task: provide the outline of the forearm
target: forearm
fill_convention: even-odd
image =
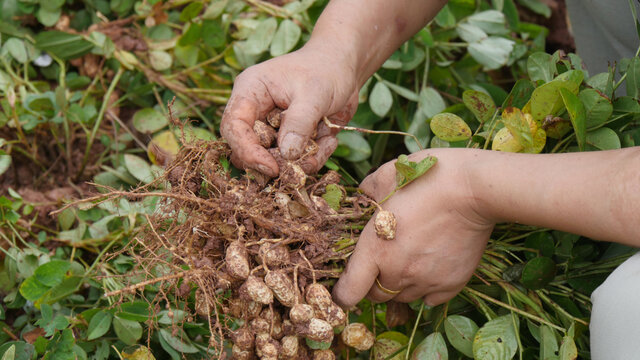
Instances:
[[[381,0],[333,0],[327,6],[316,24],[310,40],[306,46],[329,51],[335,56],[337,61],[344,61],[355,71],[357,84],[360,87],[401,44],[427,24],[437,13],[447,1],[443,0],[399,0],[395,1]]]
[[[514,222],[551,228],[582,235],[595,239],[622,243],[640,247],[640,148],[629,148],[615,151],[537,155],[486,152],[472,154],[478,161],[472,161],[470,179],[478,209],[497,222]]]

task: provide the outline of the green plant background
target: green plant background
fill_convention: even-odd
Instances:
[[[131,272],[133,259],[125,254],[109,255],[132,241],[155,206],[155,200],[106,202],[92,208],[68,208],[48,222],[46,208],[21,196],[15,169],[27,163],[38,171],[30,185],[50,189],[56,186],[50,175],[59,172],[74,185],[89,181],[114,188],[128,189],[153,180],[162,170],[162,161],[149,149],[154,145],[171,154],[180,148],[179,136],[169,120],[168,103],[173,100],[173,116],[190,119],[187,136],[216,140],[220,117],[235,78],[245,67],[299,48],[305,43],[326,1],[300,0],[281,6],[259,0],[163,1],[105,0],[1,0],[0,7],[0,172],[5,179],[0,200],[0,242],[4,260],[0,262],[0,359],[203,358],[215,355],[207,348],[212,337],[204,320],[188,316],[189,302],[165,303],[151,310],[146,303],[158,290],[147,285],[145,296],[120,305],[103,293],[123,288],[125,280],[143,278]],[[538,0],[451,0],[432,22],[399,48],[361,90],[359,108],[350,125],[364,129],[405,131],[417,137],[419,145],[410,137],[344,131],[338,135],[340,145],[325,167],[339,171],[347,184],[355,185],[374,168],[399,155],[426,147],[479,147],[505,151],[552,152],[606,150],[639,145],[640,58],[623,59],[606,74],[588,74],[575,54],[544,53],[547,28],[519,20],[519,9],[549,17],[550,9]],[[354,357],[437,359],[560,359],[589,358],[588,323],[590,308],[589,294],[630,254],[627,247],[597,242],[567,233],[512,224],[498,225],[484,258],[492,266],[478,270],[468,287],[450,303],[430,309],[416,302],[406,323],[391,327],[386,305],[363,301],[350,320],[365,323],[379,335],[373,351],[349,356]],[[121,20],[114,28],[125,29],[126,40],[106,23]],[[409,163],[406,177],[416,176]],[[98,68],[87,68],[92,56]]]

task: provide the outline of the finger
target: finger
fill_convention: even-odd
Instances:
[[[402,283],[401,281],[394,280],[384,273],[380,273],[378,277],[376,282],[374,279],[374,283],[366,297],[370,300],[375,303],[381,303],[386,302],[392,299],[395,299],[397,295],[401,293],[403,289],[400,287]]]
[[[349,100],[345,106],[339,111],[327,117],[330,123],[340,126],[346,126],[353,117],[357,109],[358,103],[358,95],[356,92]],[[318,125],[316,139],[329,135],[335,135],[341,131],[340,127],[328,127],[324,121],[320,121]]]
[[[301,165],[306,174],[310,174],[314,173],[321,169],[331,155],[337,147],[338,143],[337,139],[333,136],[329,135],[321,138],[316,141],[318,147],[318,151],[312,156],[304,160],[305,161]]]
[[[377,201],[379,201],[393,191],[395,184],[395,168],[392,162],[388,162],[373,173],[366,177],[361,183],[360,188],[365,194]]]
[[[333,289],[333,298],[335,302],[343,308],[348,309],[356,305],[369,291],[374,284],[375,279],[378,275],[379,271],[378,267],[375,261],[375,247],[371,240],[376,241],[373,226],[367,225],[363,231],[355,250],[351,256],[343,273]]]
[[[424,297],[424,303],[429,306],[436,306],[444,303],[450,300],[455,297],[458,293],[458,291],[443,291],[445,292],[440,292],[429,294]]]
[[[277,164],[271,155],[260,145],[259,140],[253,130],[254,121],[265,116],[276,105],[262,82],[256,80],[258,75],[251,75],[250,70],[248,70],[238,76],[231,96],[224,111],[220,127],[221,134],[228,142],[234,154],[234,165],[243,168],[249,167],[271,176],[276,176],[278,172]]]
[[[232,160],[235,166],[242,168],[252,168],[272,177],[277,176],[279,171],[278,166],[275,160],[267,150],[260,145],[259,140],[252,127],[243,121],[237,120],[228,120],[225,122],[223,116],[223,123],[221,123],[221,133],[228,143],[232,150]]]
[[[397,295],[394,299],[395,301],[408,303],[425,297],[429,293],[430,287],[422,283],[418,284],[414,284],[407,287],[403,289],[401,293]]]
[[[321,106],[310,98],[301,100],[294,100],[287,109],[282,113],[283,117],[282,123],[278,135],[278,144],[283,157],[290,160],[298,159],[302,154],[308,141],[311,137],[318,123],[323,115],[323,111],[320,110]]]

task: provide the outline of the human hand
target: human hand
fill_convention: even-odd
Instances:
[[[270,176],[276,176],[279,171],[276,161],[266,149],[262,147],[253,129],[254,122],[265,117],[275,107],[283,109],[282,120],[278,133],[278,145],[284,158],[294,160],[301,156],[309,140],[313,139],[319,147],[315,154],[304,159],[301,167],[308,173],[315,172],[321,168],[338,145],[335,136],[339,130],[328,128],[321,120],[326,116],[333,124],[346,125],[356,111],[358,98],[355,69],[347,60],[339,60],[345,57],[328,48],[306,46],[298,51],[278,57],[246,69],[236,79],[232,93],[222,118],[221,129],[222,136],[227,140],[232,150],[232,162],[240,168],[251,168]]]
[[[343,307],[352,307],[365,296],[375,302],[385,302],[392,299],[401,302],[409,302],[421,298],[429,305],[437,305],[454,297],[465,285],[477,267],[495,223],[479,213],[471,184],[472,179],[466,171],[466,164],[476,161],[480,152],[464,149],[431,149],[408,156],[411,161],[417,161],[429,155],[436,156],[439,162],[425,174],[394,194],[383,204],[383,208],[392,212],[397,220],[395,240],[386,241],[377,237],[372,220],[366,225],[344,272],[333,290],[334,300]],[[390,161],[365,179],[360,188],[378,202],[395,189],[395,165]],[[376,277],[383,288],[400,292],[392,295],[382,290],[376,283]]]

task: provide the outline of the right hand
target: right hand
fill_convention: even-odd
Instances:
[[[266,149],[261,146],[253,128],[254,122],[265,117],[269,111],[277,107],[284,110],[282,122],[278,132],[278,145],[284,158],[294,160],[301,156],[309,139],[315,134],[314,140],[320,149],[316,154],[304,160],[302,167],[308,174],[320,169],[338,145],[335,136],[339,130],[328,128],[321,120],[326,116],[333,124],[346,125],[355,113],[358,103],[358,89],[356,83],[355,67],[348,65],[346,61],[338,61],[340,54],[332,54],[330,50],[304,47],[298,51],[269,60],[246,69],[236,79],[231,96],[222,117],[221,134],[228,142],[232,150],[232,161],[237,167],[254,169],[270,176],[277,176],[279,169],[275,160]]]

